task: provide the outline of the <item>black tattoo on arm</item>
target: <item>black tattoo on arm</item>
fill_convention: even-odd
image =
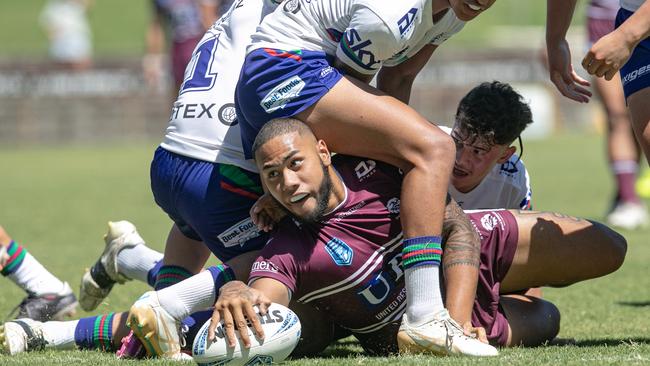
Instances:
[[[443,223],[443,247],[442,266],[443,270],[459,265],[466,265],[480,268],[480,240],[469,219],[458,205],[453,199],[449,199],[445,209],[445,215]]]

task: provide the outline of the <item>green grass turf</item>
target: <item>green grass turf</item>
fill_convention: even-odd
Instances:
[[[0,169],[3,173],[0,189],[0,223],[50,270],[77,289],[83,268],[91,265],[101,251],[107,220],[126,218],[134,222],[151,247],[161,250],[170,222],[153,202],[148,184],[148,165],[156,144],[150,142],[137,145],[86,147],[0,148]],[[361,350],[355,341],[347,339],[329,348],[323,358],[292,361],[296,365],[418,364],[454,365],[467,364],[524,364],[529,365],[650,363],[650,275],[650,230],[623,233],[630,243],[625,265],[613,275],[562,289],[544,289],[545,296],[559,307],[563,316],[560,337],[575,339],[575,345],[503,350],[499,358],[478,360],[422,357],[372,358],[358,354]],[[526,143],[524,159],[532,175],[535,209],[552,210],[599,220],[607,207],[612,188],[603,153],[603,144],[598,136],[572,136],[556,136],[549,140]],[[112,355],[95,352],[68,351],[25,354],[12,358],[0,356],[0,364],[125,364],[115,360]],[[143,284],[130,283],[117,287],[98,311],[105,312],[126,309],[146,288]],[[0,319],[20,301],[24,294],[8,280],[0,279]],[[146,362],[153,364],[167,364],[159,360]],[[80,316],[90,315],[79,311]]]

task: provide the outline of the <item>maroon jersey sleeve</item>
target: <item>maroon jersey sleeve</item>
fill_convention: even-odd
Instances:
[[[249,282],[250,283],[259,278],[271,278],[283,283],[293,294],[299,285],[300,274],[304,269],[308,260],[308,253],[305,248],[310,247],[308,238],[304,235],[300,235],[300,229],[294,221],[290,218],[286,218],[278,224],[278,229],[273,233],[271,238],[266,245],[259,256],[252,265]]]

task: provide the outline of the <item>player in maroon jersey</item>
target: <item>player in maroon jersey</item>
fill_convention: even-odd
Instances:
[[[402,176],[397,169],[379,162],[339,155],[331,159],[325,143],[319,140],[300,122],[285,120],[268,124],[258,136],[255,156],[263,179],[271,194],[290,215],[282,219],[268,244],[252,267],[250,285],[273,301],[286,305],[291,301],[313,306],[326,314],[331,322],[352,331],[369,353],[380,354],[396,351],[400,336],[396,338],[405,302],[400,249],[401,227],[399,219],[399,196]],[[515,294],[536,286],[564,286],[613,272],[622,264],[626,249],[625,239],[604,225],[560,214],[523,211],[492,210],[469,212],[471,226],[456,225],[456,230],[478,232],[481,245],[479,279],[471,316],[474,330],[481,339],[484,328],[491,343],[502,346],[519,345],[538,345],[554,338],[559,330],[559,310],[547,300]],[[462,259],[461,252],[472,246],[448,231],[444,256],[451,255],[454,259],[442,262],[443,272],[458,266],[473,267],[471,254]],[[243,312],[239,307],[248,303],[237,296],[221,296],[216,305],[228,321],[236,322]],[[449,205],[445,223],[461,220],[462,212]],[[243,286],[232,281],[227,287]],[[223,316],[218,311],[213,319]],[[458,327],[452,320],[448,325]]]

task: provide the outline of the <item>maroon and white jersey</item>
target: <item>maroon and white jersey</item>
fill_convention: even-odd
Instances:
[[[399,218],[399,199],[402,177],[397,168],[372,160],[339,155],[333,157],[335,168],[345,183],[346,197],[342,204],[316,224],[300,223],[289,217],[282,221],[251,270],[251,282],[260,277],[270,277],[286,285],[292,294],[292,299],[312,305],[328,314],[333,322],[358,333],[372,332],[401,317],[406,300],[401,265],[402,233]]]
[[[282,221],[251,268],[250,283],[261,277],[273,278],[284,284],[290,291],[294,300],[312,305],[327,315],[333,323],[351,330],[364,344],[378,354],[396,351],[395,334],[406,305],[406,295],[404,285],[404,273],[401,268],[401,224],[399,218],[399,197],[402,177],[397,168],[372,160],[338,155],[333,158],[334,166],[346,185],[346,197],[342,204],[316,224],[300,223],[289,217]],[[512,214],[505,210],[469,211],[468,216],[481,241],[481,262],[477,292],[472,315],[472,324],[486,328],[489,340],[504,346],[508,335],[507,321],[499,306],[500,283],[509,269],[516,248],[518,237],[517,224]],[[364,343],[366,336],[373,340]]]

